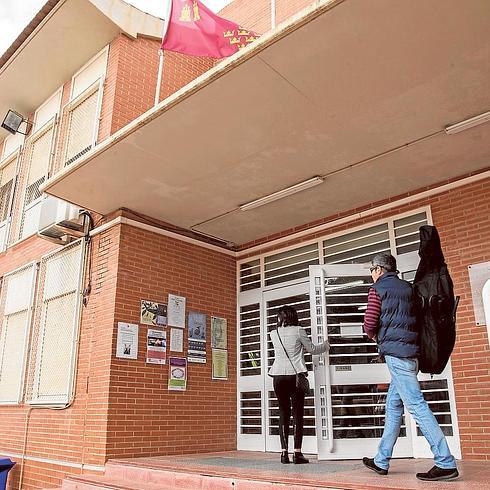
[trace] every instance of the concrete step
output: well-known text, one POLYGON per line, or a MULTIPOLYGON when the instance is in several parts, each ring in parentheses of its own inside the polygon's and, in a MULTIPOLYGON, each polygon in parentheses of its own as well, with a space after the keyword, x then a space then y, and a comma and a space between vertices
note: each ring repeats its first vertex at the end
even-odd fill
POLYGON ((114 478, 106 476, 71 476, 64 479, 61 490, 134 490, 173 490, 172 486, 165 485, 162 483, 151 483, 144 481, 132 480, 118 478, 114 478))
POLYGON ((334 490, 340 490, 336 487, 328 487, 317 485, 306 485, 290 481, 286 484, 273 481, 262 481, 244 476, 230 476, 215 474, 206 469, 200 470, 184 471, 179 469, 154 467, 150 464, 140 465, 128 464, 118 461, 109 460, 106 464, 105 474, 107 478, 116 479, 122 481, 141 482, 149 490, 151 485, 160 485, 162 489, 167 488, 186 490, 282 490, 290 489, 295 490, 316 490, 320 488, 334 490))
MULTIPOLYGON (((66 478, 63 482, 61 490, 173 490, 177 489, 196 490, 269 490, 319 490, 319 488, 327 489, 327 487, 315 487, 291 484, 285 484, 247 480, 241 480, 218 477, 208 477, 201 474, 199 479, 193 474, 179 473, 177 478, 169 478, 174 482, 170 484, 164 482, 163 480, 159 483, 140 480, 123 479, 106 476, 74 476, 66 478)), ((327 490, 338 490, 331 487, 327 490)), ((171 475, 159 475, 160 477, 171 475)))

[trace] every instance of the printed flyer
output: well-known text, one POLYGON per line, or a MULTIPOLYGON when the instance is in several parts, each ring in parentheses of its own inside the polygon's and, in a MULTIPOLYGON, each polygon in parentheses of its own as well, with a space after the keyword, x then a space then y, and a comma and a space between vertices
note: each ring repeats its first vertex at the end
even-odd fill
POLYGON ((137 359, 138 351, 138 332, 139 328, 138 325, 121 322, 118 322, 118 327, 116 351, 116 358, 137 359))
POLYGON ((185 313, 186 299, 185 297, 169 294, 168 297, 168 316, 167 320, 169 326, 179 327, 180 328, 185 328, 185 313))
POLYGON ((172 328, 170 332, 170 351, 175 352, 183 352, 183 340, 184 334, 183 330, 172 328))
POLYGON ((147 347, 146 362, 149 364, 166 364, 166 331, 160 330, 148 329, 147 336, 147 347))
POLYGON ((158 326, 165 326, 167 323, 167 305, 162 303, 154 302, 147 300, 141 300, 140 319, 140 323, 145 325, 158 326))
POLYGON ((189 312, 188 317, 188 362, 197 363, 206 363, 206 326, 207 318, 204 313, 193 312, 189 312))
POLYGON ((211 319, 211 338, 212 348, 223 349, 227 349, 227 320, 224 318, 216 317, 212 316, 211 319))
POLYGON ((181 358, 169 357, 169 372, 168 389, 172 391, 186 391, 187 379, 187 361, 185 358, 181 358))
POLYGON ((212 379, 228 379, 228 366, 227 362, 228 358, 227 354, 227 350, 212 349, 212 379))

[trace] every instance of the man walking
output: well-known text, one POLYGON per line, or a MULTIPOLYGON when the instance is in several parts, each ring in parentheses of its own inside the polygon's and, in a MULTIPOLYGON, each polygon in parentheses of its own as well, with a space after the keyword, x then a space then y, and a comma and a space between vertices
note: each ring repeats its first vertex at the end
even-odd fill
POLYGON ((364 324, 364 330, 368 337, 377 341, 380 354, 384 357, 391 376, 391 381, 386 400, 384 432, 374 459, 364 457, 363 462, 366 467, 381 475, 387 475, 394 446, 399 434, 402 420, 404 405, 416 421, 434 454, 435 465, 426 473, 417 473, 416 477, 421 480, 434 481, 454 479, 459 476, 455 460, 451 454, 445 437, 422 394, 417 378, 418 368, 418 359, 417 330, 412 287, 409 283, 398 278, 396 267, 396 260, 391 254, 383 252, 375 255, 372 260, 371 274, 374 283, 368 294, 368 302, 364 324))

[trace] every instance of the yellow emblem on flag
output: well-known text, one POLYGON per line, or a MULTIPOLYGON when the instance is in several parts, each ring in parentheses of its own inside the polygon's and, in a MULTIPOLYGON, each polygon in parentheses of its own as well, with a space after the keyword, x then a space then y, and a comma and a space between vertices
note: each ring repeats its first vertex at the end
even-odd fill
POLYGON ((186 3, 182 9, 179 19, 182 22, 192 22, 190 8, 188 4, 186 3))
POLYGON ((234 35, 234 31, 232 31, 228 30, 223 33, 224 38, 231 37, 234 35))
POLYGON ((201 19, 199 9, 199 7, 196 0, 194 0, 193 5, 194 21, 197 21, 201 19))

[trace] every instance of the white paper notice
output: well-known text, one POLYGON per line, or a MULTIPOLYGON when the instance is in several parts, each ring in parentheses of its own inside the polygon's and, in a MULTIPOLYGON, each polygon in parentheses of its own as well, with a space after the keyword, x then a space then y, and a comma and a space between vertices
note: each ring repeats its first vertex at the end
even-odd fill
POLYGON ((167 319, 167 324, 174 327, 185 328, 185 313, 186 299, 185 297, 169 294, 168 298, 167 319))
POLYGON ((183 352, 183 342, 184 334, 183 336, 184 331, 182 330, 172 328, 170 334, 170 351, 177 352, 183 352))
POLYGON ((133 359, 137 359, 138 351, 138 325, 121 322, 118 322, 117 344, 116 351, 116 357, 121 358, 133 359))

